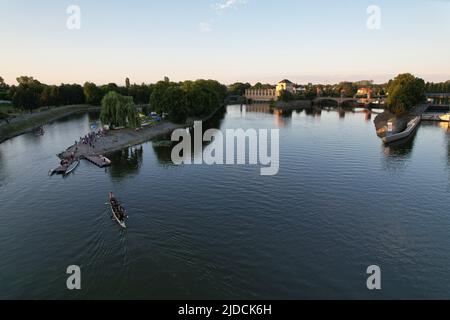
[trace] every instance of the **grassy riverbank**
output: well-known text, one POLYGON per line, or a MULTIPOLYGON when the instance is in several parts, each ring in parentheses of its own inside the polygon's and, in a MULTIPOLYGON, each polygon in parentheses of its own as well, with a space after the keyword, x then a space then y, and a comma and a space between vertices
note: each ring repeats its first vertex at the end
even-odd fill
POLYGON ((30 132, 48 123, 73 114, 90 111, 99 111, 99 108, 88 105, 75 105, 71 106, 67 106, 52 108, 38 112, 20 115, 10 120, 10 123, 2 122, 0 125, 0 143, 22 134, 30 132))

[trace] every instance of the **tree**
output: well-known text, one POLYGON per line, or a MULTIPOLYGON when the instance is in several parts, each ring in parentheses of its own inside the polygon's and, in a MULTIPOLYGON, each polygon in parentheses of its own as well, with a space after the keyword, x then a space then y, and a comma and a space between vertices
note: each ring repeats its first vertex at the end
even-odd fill
POLYGON ((41 105, 48 106, 60 106, 61 104, 59 94, 59 88, 60 87, 52 85, 54 86, 46 86, 43 91, 41 95, 41 105))
POLYGON ((345 97, 352 97, 356 95, 357 91, 357 90, 353 83, 349 82, 341 82, 336 88, 336 92, 334 93, 338 96, 341 96, 341 94, 344 94, 345 97))
POLYGON ((244 96, 245 94, 245 90, 252 88, 250 87, 252 86, 248 83, 242 83, 238 82, 233 84, 228 87, 228 91, 229 95, 234 96, 244 96))
POLYGON ((60 104, 64 105, 81 104, 85 103, 84 88, 77 84, 61 84, 58 89, 59 93, 59 99, 60 104))
POLYGON ((1 76, 0 79, 0 100, 8 100, 9 97, 8 96, 9 86, 5 83, 3 78, 1 76))
POLYGON ((101 103, 102 107, 101 110, 100 119, 102 123, 107 124, 114 127, 125 127, 134 128, 138 127, 140 123, 137 110, 132 98, 120 95, 117 92, 111 91, 104 96, 101 103))
POLYGON ((40 106, 40 97, 44 87, 40 82, 36 80, 31 77, 22 76, 17 78, 18 86, 13 86, 11 93, 12 93, 12 101, 14 106, 18 108, 31 110, 30 112, 40 106))
POLYGON ((388 85, 388 96, 387 103, 391 112, 395 114, 401 114, 407 112, 412 109, 416 105, 424 100, 425 87, 425 83, 423 79, 417 78, 411 74, 407 73, 398 75, 395 79, 390 81, 388 85))
POLYGON ((125 80, 125 85, 128 90, 130 87, 130 79, 127 77, 125 80))
POLYGON ((83 90, 85 98, 85 102, 88 104, 97 106, 101 104, 101 101, 103 97, 103 93, 102 92, 94 83, 86 82, 84 85, 83 90))
POLYGON ((8 88, 7 84, 3 81, 5 80, 0 76, 0 91, 6 91, 8 88))
POLYGON ((187 81, 180 83, 173 83, 162 81, 158 82, 152 89, 150 100, 150 104, 153 110, 159 113, 168 113, 169 117, 172 121, 181 123, 191 116, 196 117, 209 114, 219 107, 226 97, 227 93, 227 87, 214 80, 198 80, 196 81, 187 81))
POLYGON ((279 100, 284 102, 288 102, 294 100, 294 95, 290 92, 286 90, 284 90, 280 92, 279 100))
POLYGON ((174 85, 176 85, 165 81, 159 81, 154 87, 150 96, 150 101, 149 101, 151 106, 155 112, 159 113, 168 112, 167 107, 164 103, 165 93, 168 88, 174 85))
POLYGON ((152 91, 153 85, 147 85, 143 83, 143 84, 140 85, 132 84, 128 90, 128 95, 133 97, 134 102, 137 104, 148 104, 150 95, 151 95, 152 91))
POLYGON ((165 96, 163 100, 164 107, 170 119, 176 123, 185 123, 188 116, 189 116, 189 112, 187 108, 186 97, 186 92, 178 86, 171 86, 165 91, 165 96))

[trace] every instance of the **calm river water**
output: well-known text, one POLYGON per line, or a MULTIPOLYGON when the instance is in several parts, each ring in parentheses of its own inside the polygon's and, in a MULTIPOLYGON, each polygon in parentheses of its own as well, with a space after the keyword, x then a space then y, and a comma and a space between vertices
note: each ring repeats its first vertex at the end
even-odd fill
POLYGON ((87 133, 96 115, 80 115, 45 126, 45 136, 23 135, 0 145, 0 298, 89 299, 105 298, 186 299, 193 298, 226 299, 275 298, 302 299, 319 298, 450 298, 450 144, 447 126, 423 123, 412 140, 398 146, 385 148, 375 133, 373 118, 363 112, 324 110, 319 114, 296 112, 282 115, 262 105, 250 107, 229 106, 225 113, 212 121, 211 126, 222 128, 280 128, 280 170, 278 176, 260 176, 259 166, 174 166, 170 160, 170 149, 153 148, 152 143, 111 155, 114 165, 105 171, 83 161, 73 175, 48 177, 46 172, 57 163, 56 154, 87 133), (111 219, 106 203, 108 191, 115 191, 129 212, 128 230, 122 231, 111 219), (82 290, 74 292, 66 289, 66 267, 79 264, 82 271, 82 290), (382 269, 382 291, 372 292, 366 288, 366 268, 376 264, 382 269))

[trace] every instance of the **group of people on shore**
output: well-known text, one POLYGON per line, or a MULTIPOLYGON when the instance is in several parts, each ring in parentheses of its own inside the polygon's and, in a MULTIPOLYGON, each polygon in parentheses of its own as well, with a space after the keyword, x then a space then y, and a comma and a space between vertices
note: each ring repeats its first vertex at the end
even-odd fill
POLYGON ((71 152, 69 156, 61 160, 60 164, 64 169, 64 167, 66 168, 75 161, 75 153, 73 152, 71 152))
POLYGON ((79 144, 88 145, 92 148, 95 148, 95 144, 97 141, 99 139, 105 135, 105 131, 102 129, 96 132, 92 132, 82 137, 81 136, 79 142, 74 143, 77 145, 79 144))

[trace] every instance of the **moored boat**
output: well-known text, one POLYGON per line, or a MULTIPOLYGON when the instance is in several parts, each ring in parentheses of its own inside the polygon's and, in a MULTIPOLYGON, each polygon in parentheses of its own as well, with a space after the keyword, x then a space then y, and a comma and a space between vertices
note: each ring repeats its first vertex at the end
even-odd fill
POLYGON ((76 169, 80 162, 78 159, 77 159, 73 161, 67 168, 64 174, 65 175, 67 176, 68 175, 76 169))

